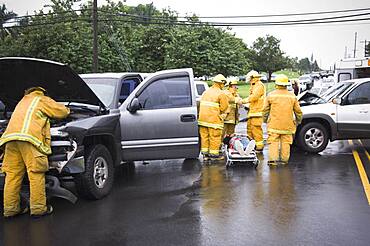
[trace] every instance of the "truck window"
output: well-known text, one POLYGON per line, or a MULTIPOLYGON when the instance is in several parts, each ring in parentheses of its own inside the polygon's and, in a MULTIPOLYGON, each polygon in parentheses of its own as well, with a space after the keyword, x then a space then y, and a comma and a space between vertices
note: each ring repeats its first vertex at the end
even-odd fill
POLYGON ((356 70, 357 78, 366 78, 370 77, 370 67, 366 67, 368 68, 357 68, 356 70))
POLYGON ((367 82, 360 85, 351 92, 348 96, 347 100, 348 104, 352 105, 357 104, 369 104, 370 102, 370 82, 367 82))
POLYGON ((349 73, 339 73, 338 78, 338 82, 349 80, 352 78, 351 74, 349 73))
POLYGON ((140 82, 141 81, 137 78, 127 78, 122 81, 121 89, 119 98, 119 102, 122 103, 126 100, 126 99, 138 85, 140 82))
POLYGON ((188 77, 184 76, 185 77, 175 77, 157 80, 149 84, 142 92, 138 97, 141 108, 145 110, 154 109, 171 108, 188 107, 192 106, 191 97, 190 81, 188 77))
POLYGON ((206 88, 205 88, 204 84, 196 84, 197 93, 200 97, 202 95, 206 88))

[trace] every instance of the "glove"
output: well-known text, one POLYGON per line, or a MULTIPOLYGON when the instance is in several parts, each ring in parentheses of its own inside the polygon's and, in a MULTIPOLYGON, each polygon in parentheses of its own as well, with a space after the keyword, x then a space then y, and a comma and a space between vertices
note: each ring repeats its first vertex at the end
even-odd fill
POLYGON ((228 114, 222 114, 218 116, 220 117, 219 118, 223 121, 226 119, 227 115, 228 114))
POLYGON ((242 104, 248 104, 249 102, 249 97, 242 99, 242 104))
POLYGON ((240 106, 244 105, 243 104, 243 99, 239 97, 235 97, 235 103, 239 105, 240 106))

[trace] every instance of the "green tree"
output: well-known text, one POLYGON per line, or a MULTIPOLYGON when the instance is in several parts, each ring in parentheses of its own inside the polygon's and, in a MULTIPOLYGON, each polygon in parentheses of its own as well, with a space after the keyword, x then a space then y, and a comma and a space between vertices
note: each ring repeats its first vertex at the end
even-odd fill
POLYGON ((267 37, 260 37, 253 43, 252 48, 252 53, 251 51, 253 63, 255 69, 261 71, 266 71, 268 74, 268 78, 270 79, 273 72, 283 69, 287 67, 286 60, 284 53, 280 48, 280 40, 270 35, 265 36, 267 37))
POLYGON ((308 58, 306 57, 307 58, 300 59, 298 63, 298 66, 300 73, 308 73, 312 71, 311 66, 311 64, 308 58))
MULTIPOLYGON (((190 26, 179 26, 173 24, 177 19, 177 13, 170 10, 157 10, 152 4, 133 6, 128 6, 121 2, 108 1, 107 5, 99 6, 99 23, 98 27, 99 39, 99 72, 120 72, 129 71, 152 72, 164 69, 184 67, 193 67, 196 75, 211 75, 222 72, 226 75, 236 75, 245 73, 249 65, 249 51, 245 44, 227 30, 220 29, 205 25, 199 25, 199 19, 195 16, 188 17, 190 21, 198 25, 190 26)), ((51 0, 51 10, 47 13, 40 11, 35 14, 42 14, 27 18, 18 30, 20 35, 15 35, 0 41, 0 56, 24 56, 48 59, 68 64, 79 73, 86 73, 91 72, 92 62, 92 47, 91 2, 80 5, 81 11, 73 11, 72 6, 80 0, 51 0)))
POLYGON ((290 56, 286 57, 286 68, 288 68, 292 70, 293 71, 299 71, 299 62, 298 57, 288 57, 290 56))
POLYGON ((315 59, 313 63, 311 63, 311 70, 314 71, 320 71, 321 70, 319 66, 318 65, 316 60, 315 59))
POLYGON ((248 62, 246 54, 248 49, 244 43, 233 35, 224 30, 208 26, 193 27, 183 27, 174 29, 170 40, 166 45, 166 53, 165 66, 169 68, 184 67, 192 67, 196 76, 210 75, 214 75, 218 73, 222 73, 226 76, 233 75, 239 75, 247 72, 248 62))

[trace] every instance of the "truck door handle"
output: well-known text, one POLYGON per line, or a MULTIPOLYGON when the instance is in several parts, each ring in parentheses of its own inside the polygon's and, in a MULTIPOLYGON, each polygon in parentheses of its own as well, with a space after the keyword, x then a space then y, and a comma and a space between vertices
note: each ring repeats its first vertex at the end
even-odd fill
POLYGON ((196 120, 196 116, 192 114, 184 114, 186 115, 181 115, 180 120, 181 118, 181 122, 194 122, 196 120))

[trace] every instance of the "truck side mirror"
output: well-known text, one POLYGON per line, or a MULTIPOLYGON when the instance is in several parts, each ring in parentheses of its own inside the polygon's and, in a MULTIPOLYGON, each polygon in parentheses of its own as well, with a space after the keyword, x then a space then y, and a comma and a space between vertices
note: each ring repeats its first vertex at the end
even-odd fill
POLYGON ((137 111, 139 108, 140 110, 140 106, 138 98, 134 98, 130 103, 128 106, 128 108, 127 108, 129 112, 133 113, 137 111))

